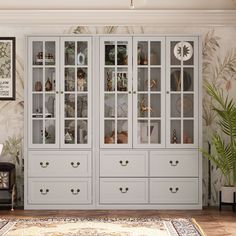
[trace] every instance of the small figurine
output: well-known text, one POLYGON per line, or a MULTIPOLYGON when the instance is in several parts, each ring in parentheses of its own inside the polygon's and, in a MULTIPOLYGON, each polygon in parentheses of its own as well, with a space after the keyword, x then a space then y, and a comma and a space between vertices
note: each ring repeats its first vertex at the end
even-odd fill
MULTIPOLYGON (((157 88, 157 81, 153 79, 151 79, 150 82, 150 88, 152 89, 153 88, 157 88)), ((146 80, 145 83, 146 86, 148 86, 148 80, 146 80)))
POLYGON ((141 113, 147 112, 149 109, 151 113, 153 110, 151 107, 145 106, 145 100, 146 99, 142 98, 140 106, 140 109, 141 113))
POLYGON ((151 79, 150 82, 150 88, 157 88, 157 81, 153 79, 151 79))
POLYGON ((143 65, 148 65, 148 61, 146 53, 144 56, 143 65))
POLYGON ((172 141, 173 145, 175 143, 177 143, 176 129, 173 129, 172 141))
POLYGON ((78 69, 77 74, 77 91, 84 91, 86 83, 86 77, 85 79, 86 74, 82 69, 78 69))
POLYGON ((109 73, 108 71, 107 73, 107 91, 112 91, 112 87, 113 83, 112 85, 112 79, 110 74, 109 73))

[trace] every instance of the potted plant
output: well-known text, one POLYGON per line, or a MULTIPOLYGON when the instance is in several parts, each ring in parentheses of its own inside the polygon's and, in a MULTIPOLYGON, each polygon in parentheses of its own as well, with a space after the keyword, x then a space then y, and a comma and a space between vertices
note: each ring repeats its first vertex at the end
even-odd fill
POLYGON ((233 203, 233 193, 236 192, 236 105, 233 100, 227 96, 223 96, 223 92, 214 85, 207 83, 206 82, 205 87, 208 94, 212 99, 213 103, 212 111, 215 112, 217 120, 217 129, 214 133, 211 140, 212 146, 214 150, 212 154, 209 154, 206 150, 201 150, 206 158, 210 159, 221 171, 225 179, 225 184, 221 188, 221 201, 225 203, 233 203))

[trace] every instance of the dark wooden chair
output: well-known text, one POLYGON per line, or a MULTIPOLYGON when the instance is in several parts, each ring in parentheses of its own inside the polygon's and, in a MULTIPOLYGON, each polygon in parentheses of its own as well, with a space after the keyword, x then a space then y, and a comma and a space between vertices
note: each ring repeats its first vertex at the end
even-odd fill
POLYGON ((15 180, 16 176, 15 165, 11 163, 1 162, 0 163, 0 205, 3 206, 7 206, 7 205, 11 206, 11 209, 13 212, 14 208, 15 201, 16 195, 16 189, 15 180))

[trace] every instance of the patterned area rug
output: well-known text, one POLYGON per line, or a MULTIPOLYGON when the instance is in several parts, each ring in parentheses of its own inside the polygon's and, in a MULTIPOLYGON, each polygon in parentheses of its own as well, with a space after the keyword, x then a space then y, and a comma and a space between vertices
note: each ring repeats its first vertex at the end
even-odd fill
POLYGON ((0 235, 3 236, 204 236, 204 234, 194 219, 171 219, 149 218, 131 218, 115 219, 111 218, 97 219, 65 218, 50 218, 40 219, 35 218, 31 219, 17 219, 13 220, 5 219, 0 219, 0 235))

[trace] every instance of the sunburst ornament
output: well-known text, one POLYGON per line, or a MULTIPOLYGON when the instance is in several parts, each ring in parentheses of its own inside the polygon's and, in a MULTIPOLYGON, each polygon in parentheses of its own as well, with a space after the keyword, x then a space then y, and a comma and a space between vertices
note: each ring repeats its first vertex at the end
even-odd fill
POLYGON ((0 189, 8 189, 9 187, 9 172, 0 172, 0 189))
POLYGON ((177 59, 181 61, 181 60, 186 61, 190 59, 192 57, 193 53, 193 49, 192 45, 188 42, 180 42, 176 44, 174 48, 174 54, 177 59))

